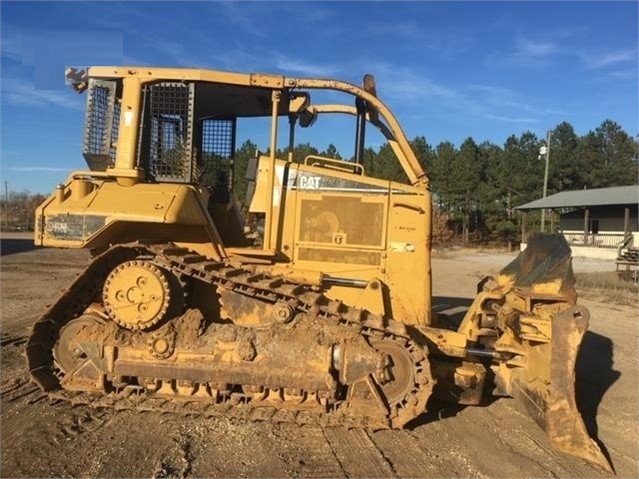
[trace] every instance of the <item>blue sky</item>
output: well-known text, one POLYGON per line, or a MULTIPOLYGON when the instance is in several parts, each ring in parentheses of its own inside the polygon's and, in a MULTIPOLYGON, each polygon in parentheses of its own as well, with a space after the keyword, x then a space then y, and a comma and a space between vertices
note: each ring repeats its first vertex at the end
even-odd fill
MULTIPOLYGON (((73 170, 86 168, 81 155, 84 99, 63 85, 64 66, 115 65, 126 64, 197 67, 234 71, 283 73, 292 76, 334 77, 359 84, 365 72, 375 74, 378 95, 395 113, 409 138, 422 134, 433 147, 446 139, 458 145, 470 135, 478 142, 486 140, 502 145, 508 136, 530 130, 542 138, 547 130, 564 120, 570 122, 580 136, 597 127, 606 117, 618 122, 632 137, 638 134, 638 2, 630 2, 260 2, 149 2, 133 3, 42 2, 1 2, 1 177, 15 191, 49 192, 73 170)), ((319 128, 315 134, 297 140, 313 142, 320 150, 333 142, 346 157, 352 155, 353 129, 340 127, 330 130, 319 128)), ((239 124, 238 141, 250 137, 266 150, 266 132, 239 124)))

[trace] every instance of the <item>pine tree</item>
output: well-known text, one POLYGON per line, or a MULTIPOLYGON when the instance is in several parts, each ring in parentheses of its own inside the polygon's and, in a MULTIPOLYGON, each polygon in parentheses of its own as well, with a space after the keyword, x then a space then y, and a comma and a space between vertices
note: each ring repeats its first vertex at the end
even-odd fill
POLYGON ((548 188, 548 195, 562 191, 571 190, 582 189, 584 185, 582 172, 583 168, 578 153, 578 138, 571 124, 565 121, 552 129, 550 146, 548 188))

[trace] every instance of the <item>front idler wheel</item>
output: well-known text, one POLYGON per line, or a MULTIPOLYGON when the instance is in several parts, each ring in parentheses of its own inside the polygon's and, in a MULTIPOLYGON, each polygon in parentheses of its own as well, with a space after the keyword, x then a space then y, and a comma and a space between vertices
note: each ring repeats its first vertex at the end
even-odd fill
POLYGON ((56 366, 60 373, 60 381, 66 389, 77 390, 100 390, 103 385, 103 377, 104 373, 102 365, 95 362, 97 355, 96 346, 99 342, 100 336, 104 333, 105 321, 96 315, 86 314, 71 321, 61 328, 58 340, 53 348, 53 355, 56 366))
POLYGON ((401 403, 403 399, 411 393, 414 385, 414 371, 413 362, 407 349, 399 344, 389 341, 378 341, 371 344, 373 347, 386 355, 386 363, 384 369, 375 375, 375 379, 380 387, 387 402, 391 406, 401 403))

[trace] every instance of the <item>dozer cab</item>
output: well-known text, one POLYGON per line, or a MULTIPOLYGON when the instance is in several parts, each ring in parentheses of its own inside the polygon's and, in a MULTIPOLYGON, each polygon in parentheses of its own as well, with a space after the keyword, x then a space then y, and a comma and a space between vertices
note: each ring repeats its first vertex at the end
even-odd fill
POLYGON ((84 71, 69 69, 66 76, 75 89, 88 95, 83 152, 89 170, 73 172, 36 211, 35 243, 40 246, 89 249, 92 262, 34 325, 27 344, 28 365, 33 380, 52 396, 80 404, 276 421, 368 428, 401 428, 425 411, 430 396, 464 405, 478 405, 484 395, 512 396, 521 400, 560 450, 610 468, 596 443, 588 435, 576 406, 574 370, 577 354, 590 314, 576 302, 570 249, 561 236, 538 236, 508 267, 479 283, 477 296, 459 325, 435 315, 431 303, 431 198, 428 179, 393 114, 378 97, 372 75, 365 75, 362 87, 341 81, 189 69, 133 67, 94 67, 84 71), (311 155, 293 162, 296 131, 339 116, 352 118, 355 152, 353 161, 311 155), (246 167, 246 209, 242 210, 233 193, 237 123, 262 118, 270 142, 266 153, 257 152, 246 167), (370 177, 363 162, 366 129, 374 128, 388 143, 408 180, 404 183, 370 177), (313 103, 310 94, 345 98, 345 103, 313 103), (289 145, 286 157, 277 157, 281 139, 289 145))

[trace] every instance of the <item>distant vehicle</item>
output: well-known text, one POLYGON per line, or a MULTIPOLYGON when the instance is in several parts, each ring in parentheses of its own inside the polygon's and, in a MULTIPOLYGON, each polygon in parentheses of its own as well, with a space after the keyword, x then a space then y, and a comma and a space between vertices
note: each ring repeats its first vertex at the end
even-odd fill
POLYGON ((6 226, 1 226, 0 229, 1 231, 10 232, 22 232, 33 231, 33 228, 25 226, 21 226, 10 225, 6 226))

